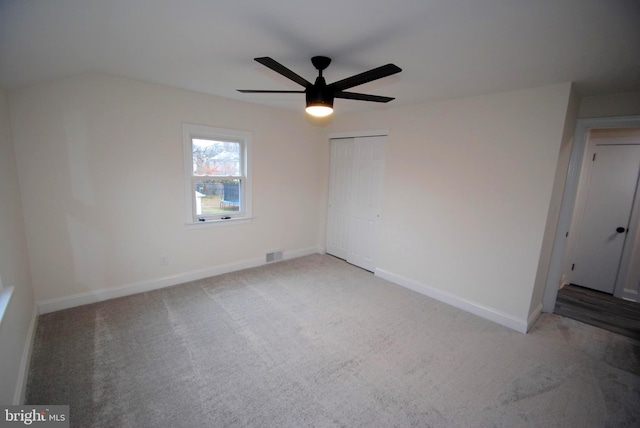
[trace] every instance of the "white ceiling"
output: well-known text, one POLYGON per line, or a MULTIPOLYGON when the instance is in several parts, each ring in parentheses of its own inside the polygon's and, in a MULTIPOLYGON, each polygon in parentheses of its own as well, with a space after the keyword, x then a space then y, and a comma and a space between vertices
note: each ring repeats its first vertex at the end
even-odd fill
POLYGON ((303 109, 303 94, 240 94, 235 89, 299 90, 300 86, 253 61, 254 57, 269 56, 311 81, 318 75, 309 58, 324 54, 334 60, 324 74, 328 83, 389 63, 396 63, 404 72, 351 89, 351 91, 396 97, 389 105, 349 100, 336 100, 336 111, 362 111, 572 81, 583 95, 633 91, 640 91, 640 0, 269 0, 0 0, 0 85, 10 89, 45 80, 90 71, 149 81, 250 102, 290 109, 303 109))

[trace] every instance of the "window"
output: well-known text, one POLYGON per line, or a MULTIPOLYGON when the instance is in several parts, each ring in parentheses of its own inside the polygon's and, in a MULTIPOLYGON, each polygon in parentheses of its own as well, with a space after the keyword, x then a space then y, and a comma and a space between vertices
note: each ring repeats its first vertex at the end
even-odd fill
POLYGON ((1 276, 0 278, 0 325, 1 325, 14 289, 15 288, 11 286, 7 287, 3 287, 1 276))
POLYGON ((184 124, 183 131, 186 207, 187 224, 219 224, 235 220, 248 220, 251 216, 250 182, 249 177, 250 133, 240 131, 184 124))

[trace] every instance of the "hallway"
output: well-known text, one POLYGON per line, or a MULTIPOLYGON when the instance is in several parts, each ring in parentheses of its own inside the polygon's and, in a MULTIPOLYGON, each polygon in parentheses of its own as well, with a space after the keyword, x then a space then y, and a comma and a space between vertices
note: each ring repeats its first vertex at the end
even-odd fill
POLYGON ((554 313, 569 318, 629 337, 640 340, 640 303, 632 302, 616 298, 608 294, 573 285, 565 285, 558 293, 554 313))

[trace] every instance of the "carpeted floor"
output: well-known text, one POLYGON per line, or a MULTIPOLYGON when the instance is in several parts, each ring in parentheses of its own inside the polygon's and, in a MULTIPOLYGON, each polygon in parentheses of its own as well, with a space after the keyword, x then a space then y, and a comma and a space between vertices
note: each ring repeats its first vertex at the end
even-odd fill
POLYGON ((640 426, 640 342, 555 315, 543 314, 529 334, 524 335, 390 283, 329 256, 314 255, 132 296, 40 316, 26 394, 28 404, 70 404, 73 427, 409 427, 627 427, 640 426))

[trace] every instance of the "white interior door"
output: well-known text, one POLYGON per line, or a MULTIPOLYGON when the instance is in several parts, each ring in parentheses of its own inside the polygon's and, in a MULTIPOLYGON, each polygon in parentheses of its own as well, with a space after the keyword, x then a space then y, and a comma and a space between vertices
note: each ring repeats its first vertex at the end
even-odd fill
POLYGON ((377 245, 378 225, 380 220, 381 198, 386 150, 386 136, 331 139, 331 160, 326 252, 344 259, 350 263, 371 271, 375 270, 377 259, 377 245))
POLYGON ((347 259, 348 255, 349 229, 351 202, 351 191, 354 142, 354 138, 332 139, 331 142, 329 202, 328 211, 326 252, 342 259, 347 259))
POLYGON ((384 173, 384 164, 386 148, 386 136, 356 138, 354 148, 351 218, 350 224, 348 262, 371 271, 375 270, 377 258, 377 250, 378 226, 380 219, 381 197, 384 173))
POLYGON ((571 278, 572 283, 612 294, 614 289, 626 238, 632 209, 637 188, 640 169, 640 145, 598 145, 590 174, 584 212, 580 228, 571 278))

